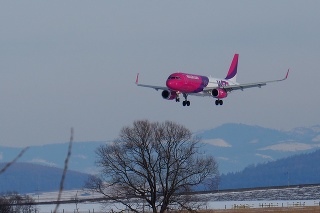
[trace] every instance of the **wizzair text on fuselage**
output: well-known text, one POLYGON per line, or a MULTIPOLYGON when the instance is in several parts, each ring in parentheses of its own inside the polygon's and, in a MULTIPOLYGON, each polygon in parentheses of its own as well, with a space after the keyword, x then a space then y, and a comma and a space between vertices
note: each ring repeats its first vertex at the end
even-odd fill
POLYGON ((136 79, 136 84, 139 86, 151 88, 158 90, 162 90, 162 98, 169 100, 176 100, 176 102, 180 102, 180 95, 184 96, 183 106, 190 106, 190 102, 188 99, 188 95, 205 96, 216 98, 215 105, 222 105, 223 101, 222 99, 226 98, 231 91, 236 90, 241 90, 249 88, 265 86, 268 83, 277 82, 285 80, 288 76, 289 70, 287 71, 286 76, 282 79, 277 80, 267 81, 252 83, 240 84, 236 82, 238 62, 239 55, 235 54, 226 77, 223 79, 219 79, 200 75, 184 73, 174 73, 169 76, 166 82, 166 87, 141 84, 138 81, 139 73, 136 79))

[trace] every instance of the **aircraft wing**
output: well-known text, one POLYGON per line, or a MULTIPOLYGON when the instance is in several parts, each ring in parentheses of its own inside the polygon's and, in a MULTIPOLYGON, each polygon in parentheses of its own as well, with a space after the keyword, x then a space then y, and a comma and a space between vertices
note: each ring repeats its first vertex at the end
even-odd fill
POLYGON ((161 86, 148 85, 144 84, 139 84, 139 73, 138 73, 136 78, 136 82, 135 82, 137 86, 145 87, 150 88, 152 88, 158 91, 159 90, 169 90, 167 87, 161 86))
MULTIPOLYGON (((220 87, 228 91, 239 90, 243 90, 249 88, 257 87, 261 88, 263 86, 267 85, 267 83, 270 83, 283 81, 287 79, 288 78, 289 70, 288 70, 285 77, 282 79, 267 81, 262 82, 250 83, 241 84, 231 85, 220 87)), ((215 88, 206 88, 206 92, 207 91, 215 88)))
POLYGON ((150 88, 152 88, 158 91, 159 90, 170 90, 166 87, 160 86, 149 85, 141 84, 135 84, 138 86, 150 88))

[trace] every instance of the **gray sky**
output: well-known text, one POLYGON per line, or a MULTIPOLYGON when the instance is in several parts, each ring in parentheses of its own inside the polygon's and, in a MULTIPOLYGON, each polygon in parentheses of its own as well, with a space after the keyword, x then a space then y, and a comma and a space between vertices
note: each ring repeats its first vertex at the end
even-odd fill
POLYGON ((184 1, 2 1, 0 8, 0 101, 0 144, 6 146, 21 146, 68 142, 70 128, 75 127, 75 141, 91 141, 112 139, 118 136, 121 126, 130 125, 135 119, 148 119, 152 121, 172 120, 182 124, 194 131, 212 128, 228 122, 242 123, 280 129, 290 129, 295 127, 319 124, 320 100, 319 95, 320 19, 320 1, 184 1), (291 69, 289 79, 285 82, 270 84, 265 87, 233 92, 224 102, 224 106, 215 106, 213 98, 190 97, 191 107, 183 107, 179 102, 162 100, 160 91, 138 87, 134 84, 136 73, 140 72, 140 83, 160 85, 165 85, 165 81, 169 74, 177 71, 221 77, 225 77, 234 53, 240 53, 237 81, 244 83, 283 78, 287 69, 291 69))

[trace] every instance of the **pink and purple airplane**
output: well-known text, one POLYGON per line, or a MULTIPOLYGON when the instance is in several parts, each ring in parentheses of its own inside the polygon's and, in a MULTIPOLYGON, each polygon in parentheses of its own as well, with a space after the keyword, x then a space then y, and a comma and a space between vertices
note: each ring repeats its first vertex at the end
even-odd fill
POLYGON ((222 105, 223 101, 222 99, 227 97, 229 93, 235 90, 243 90, 249 88, 265 86, 268 83, 277 82, 282 81, 287 79, 289 73, 289 69, 283 79, 276 80, 251 83, 240 84, 236 82, 238 62, 239 54, 235 54, 226 77, 224 79, 220 79, 199 75, 184 73, 174 73, 169 76, 166 82, 166 87, 162 86, 157 86, 142 84, 139 83, 139 73, 137 74, 136 81, 136 85, 143 87, 152 88, 156 90, 162 90, 162 97, 167 100, 176 100, 176 102, 180 102, 180 94, 182 94, 185 100, 182 102, 183 106, 190 106, 190 102, 188 99, 188 95, 203 96, 207 96, 211 97, 216 98, 215 105, 222 105))

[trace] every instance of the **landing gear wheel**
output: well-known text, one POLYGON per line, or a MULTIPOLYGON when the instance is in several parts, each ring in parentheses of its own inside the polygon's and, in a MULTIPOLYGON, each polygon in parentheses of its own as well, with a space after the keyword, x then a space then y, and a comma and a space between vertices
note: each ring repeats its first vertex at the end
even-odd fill
POLYGON ((180 102, 180 98, 177 97, 176 100, 176 102, 180 102))
POLYGON ((190 106, 190 101, 185 100, 185 101, 182 102, 182 105, 185 106, 190 106))
POLYGON ((189 96, 187 94, 183 93, 183 96, 185 99, 182 104, 184 105, 182 106, 190 106, 190 101, 187 100, 187 96, 189 96))
POLYGON ((215 101, 215 104, 218 105, 223 105, 223 100, 219 100, 219 99, 215 101))

